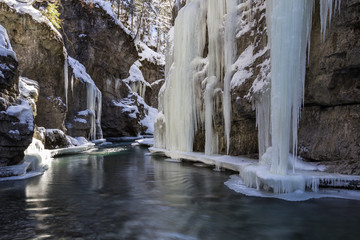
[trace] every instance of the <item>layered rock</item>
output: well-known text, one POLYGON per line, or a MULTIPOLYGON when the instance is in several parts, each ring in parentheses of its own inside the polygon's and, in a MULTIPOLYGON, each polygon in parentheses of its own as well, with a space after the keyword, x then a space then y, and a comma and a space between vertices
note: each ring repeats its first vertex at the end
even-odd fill
POLYGON ((5 28, 0 25, 0 166, 14 165, 18 163, 23 159, 25 150, 31 142, 34 128, 33 117, 33 112, 31 106, 23 99, 19 98, 18 79, 19 75, 17 58, 15 52, 13 51, 5 28))
POLYGON ((315 161, 327 161, 332 166, 328 171, 356 174, 360 174, 359 164, 360 160, 360 81, 360 39, 360 4, 358 0, 342 1, 340 12, 334 13, 331 25, 327 28, 325 38, 323 42, 320 33, 320 12, 319 5, 316 5, 311 41, 311 50, 306 74, 305 91, 305 106, 302 111, 299 130, 299 152, 302 157, 315 161))

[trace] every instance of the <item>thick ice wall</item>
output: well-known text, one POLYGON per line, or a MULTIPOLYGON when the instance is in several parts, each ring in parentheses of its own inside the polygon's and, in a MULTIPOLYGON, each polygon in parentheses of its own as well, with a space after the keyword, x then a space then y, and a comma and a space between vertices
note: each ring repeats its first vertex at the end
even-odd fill
POLYGON ((274 1, 270 0, 268 3, 271 9, 267 18, 271 23, 269 31, 270 35, 271 53, 271 71, 272 75, 271 86, 271 116, 272 138, 272 161, 271 170, 273 173, 286 174, 288 166, 289 143, 292 139, 292 152, 296 155, 297 141, 297 131, 299 115, 304 89, 306 54, 306 49, 308 40, 310 33, 308 29, 311 25, 313 2, 302 0, 293 1, 283 0, 274 1))
POLYGON ((174 61, 173 65, 169 71, 164 94, 164 100, 163 104, 166 127, 166 147, 170 150, 192 151, 194 135, 197 127, 198 115, 199 114, 196 110, 194 94, 195 90, 192 73, 194 68, 194 59, 202 58, 206 41, 206 11, 207 1, 203 1, 195 0, 188 3, 185 7, 181 9, 175 23, 174 48, 174 61))
MULTIPOLYGON (((272 161, 271 170, 273 173, 286 174, 288 167, 288 153, 291 152, 297 156, 297 133, 299 121, 299 115, 304 93, 306 58, 307 48, 310 52, 310 39, 314 1, 302 1, 269 0, 267 4, 267 17, 270 40, 271 58, 271 72, 272 76, 271 83, 271 123, 272 161)), ((339 10, 341 1, 335 0, 320 0, 321 18, 321 28, 322 36, 325 36, 327 21, 331 22, 331 17, 333 13, 333 7, 339 10)), ((263 121, 268 117, 267 114, 263 114, 263 121)), ((267 110, 266 106, 260 106, 260 109, 267 110)), ((260 138, 258 144, 264 146, 264 142, 260 143, 260 138)))

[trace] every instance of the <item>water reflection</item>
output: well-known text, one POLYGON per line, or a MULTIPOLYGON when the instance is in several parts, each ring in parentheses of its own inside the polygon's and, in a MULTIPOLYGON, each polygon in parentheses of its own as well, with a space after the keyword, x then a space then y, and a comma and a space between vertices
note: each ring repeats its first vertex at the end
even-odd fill
POLYGON ((358 217, 360 213, 360 203, 356 201, 325 199, 296 203, 287 202, 275 199, 265 199, 245 197, 228 189, 224 184, 232 173, 224 172, 215 172, 208 168, 199 168, 187 163, 166 162, 162 158, 146 156, 146 149, 129 146, 120 146, 115 149, 103 149, 87 154, 64 157, 53 160, 49 169, 43 176, 25 181, 0 183, 0 206, 2 206, 0 214, 0 239, 48 238, 53 239, 65 238, 104 239, 273 239, 357 239, 360 233, 358 217))

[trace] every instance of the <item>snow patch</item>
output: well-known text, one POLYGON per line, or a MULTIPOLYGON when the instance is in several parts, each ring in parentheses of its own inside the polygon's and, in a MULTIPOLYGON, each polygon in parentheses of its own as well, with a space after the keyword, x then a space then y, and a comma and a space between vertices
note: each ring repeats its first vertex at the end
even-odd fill
MULTIPOLYGON (((2 26, 0 24, 0 56, 10 56, 16 60, 17 61, 16 55, 11 46, 10 42, 6 29, 2 26)), ((1 68, 3 68, 2 65, 1 68)), ((7 67, 6 64, 5 66, 7 67)))
POLYGON ((146 44, 142 42, 137 40, 135 44, 140 57, 141 58, 140 61, 142 61, 146 60, 157 65, 165 65, 165 57, 163 54, 155 52, 155 51, 149 48, 146 44))
POLYGON ((91 3, 95 5, 95 7, 101 8, 110 16, 111 16, 115 23, 123 29, 126 33, 126 34, 131 35, 131 32, 126 28, 125 27, 117 18, 114 13, 112 8, 111 3, 110 1, 98 0, 84 0, 85 3, 89 4, 91 3))
POLYGON ((6 111, 6 114, 16 117, 20 122, 20 123, 27 124, 30 131, 33 131, 34 127, 33 109, 32 108, 26 101, 20 99, 21 103, 20 105, 13 106, 9 106, 6 111))

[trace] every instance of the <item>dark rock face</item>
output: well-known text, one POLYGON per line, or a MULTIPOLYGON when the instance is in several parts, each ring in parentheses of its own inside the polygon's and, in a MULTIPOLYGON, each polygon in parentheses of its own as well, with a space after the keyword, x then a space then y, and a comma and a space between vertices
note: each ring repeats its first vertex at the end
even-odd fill
POLYGON ((43 126, 47 128, 53 128, 64 129, 64 121, 66 113, 64 81, 64 66, 65 60, 63 43, 60 37, 46 23, 35 21, 30 15, 20 13, 10 7, 5 3, 0 3, 0 24, 4 26, 7 30, 14 50, 17 54, 19 66, 19 71, 20 75, 38 81, 40 88, 40 94, 37 105, 38 109, 42 109, 36 117, 35 121, 38 126, 43 126))
POLYGON ((145 98, 145 102, 150 106, 155 107, 153 108, 158 108, 158 98, 159 92, 163 84, 165 83, 165 79, 160 79, 156 81, 151 83, 151 88, 147 89, 146 88, 145 98))
POLYGON ((151 84, 158 80, 163 79, 164 79, 164 70, 165 66, 160 64, 155 63, 148 61, 146 59, 142 61, 140 61, 141 64, 140 69, 142 73, 144 78, 147 82, 151 84))
POLYGON ((58 129, 46 129, 45 138, 45 147, 46 149, 50 149, 65 148, 71 146, 71 142, 70 141, 66 136, 63 131, 62 131, 58 129))
MULTIPOLYGON (((69 97, 68 104, 69 104, 68 111, 66 118, 66 124, 67 134, 71 136, 77 137, 82 136, 88 138, 90 134, 90 127, 91 129, 90 120, 90 115, 86 114, 78 115, 79 111, 87 111, 87 90, 86 85, 81 79, 71 76, 72 80, 71 79, 73 86, 73 90, 70 90, 68 97, 69 97), (79 99, 83 99, 80 102, 79 99)), ((70 68, 70 73, 72 70, 70 68)))
MULTIPOLYGON (((0 54, 0 166, 4 166, 17 164, 23 159, 25 150, 32 141, 33 129, 33 123, 26 122, 22 122, 16 117, 7 112, 8 109, 27 103, 17 98, 19 94, 18 83, 18 63, 16 59, 15 54, 11 49, 10 43, 6 41, 7 37, 5 29, 0 24, 0 38, 5 39, 5 46, 0 44, 0 53, 5 51, 9 53, 5 55, 0 54)), ((33 116, 31 120, 32 122, 33 116)))
POLYGON ((129 70, 132 64, 137 60, 138 56, 135 46, 129 34, 109 15, 100 7, 96 4, 87 4, 79 0, 62 0, 62 13, 61 18, 64 19, 63 25, 65 34, 64 35, 65 43, 69 52, 69 55, 73 57, 86 67, 88 73, 92 78, 97 86, 103 94, 102 122, 102 126, 104 137, 119 136, 137 135, 137 124, 131 120, 131 124, 124 124, 130 117, 114 104, 113 101, 119 101, 129 95, 130 89, 120 80, 129 77, 129 70))
POLYGON ((313 24, 310 59, 306 73, 305 106, 302 111, 299 132, 299 147, 300 155, 307 159, 318 161, 328 161, 331 166, 330 171, 355 174, 360 174, 359 164, 360 160, 360 117, 359 112, 360 106, 360 4, 358 0, 342 1, 340 14, 336 13, 333 18, 331 26, 327 28, 325 42, 321 41, 320 33, 319 6, 317 4, 313 24))

